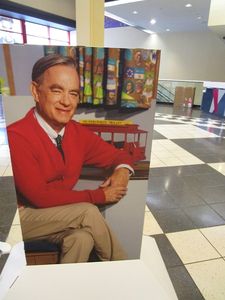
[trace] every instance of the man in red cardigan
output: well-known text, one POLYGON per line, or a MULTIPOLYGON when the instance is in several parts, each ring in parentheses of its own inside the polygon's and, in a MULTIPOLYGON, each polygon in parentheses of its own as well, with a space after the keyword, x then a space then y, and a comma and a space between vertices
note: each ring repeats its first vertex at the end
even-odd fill
POLYGON ((61 244, 61 263, 82 262, 88 261, 91 252, 93 247, 100 260, 111 260, 124 259, 126 255, 111 231, 95 204, 104 204, 118 202, 125 196, 130 172, 132 172, 132 160, 128 154, 111 146, 96 135, 72 119, 79 102, 79 79, 76 69, 76 62, 70 57, 65 57, 58 55, 49 55, 38 60, 33 67, 31 89, 37 107, 31 109, 24 118, 7 127, 13 169, 18 198, 21 223, 24 239, 46 239, 61 244), (79 178, 83 165, 93 165, 106 168, 110 167, 114 168, 113 174, 95 190, 89 190, 77 191, 75 186, 79 178))

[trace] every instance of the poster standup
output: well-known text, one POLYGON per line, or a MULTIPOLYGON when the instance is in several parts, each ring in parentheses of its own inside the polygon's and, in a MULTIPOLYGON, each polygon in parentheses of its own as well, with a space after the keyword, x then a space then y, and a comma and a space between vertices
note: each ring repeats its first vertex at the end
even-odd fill
MULTIPOLYGON (((4 83, 4 88, 10 92, 3 96, 3 101, 6 120, 7 125, 22 118, 35 103, 29 93, 28 87, 30 80, 32 65, 42 56, 54 53, 75 57, 77 64, 77 68, 80 79, 80 101, 79 106, 73 118, 111 144, 130 153, 134 163, 134 175, 130 178, 127 195, 119 203, 99 207, 107 222, 128 254, 128 259, 139 259, 141 246, 144 216, 145 202, 147 190, 152 137, 156 94, 159 68, 160 54, 159 50, 137 49, 105 48, 50 46, 35 46, 3 45, 0 49, 0 57, 4 57, 1 63, 0 77, 4 83), (10 91, 12 85, 15 92, 10 91), (14 74, 10 78, 8 74, 14 74)), ((89 189, 95 189, 108 175, 107 170, 86 166, 82 170, 80 178, 76 185, 76 190, 89 189)))

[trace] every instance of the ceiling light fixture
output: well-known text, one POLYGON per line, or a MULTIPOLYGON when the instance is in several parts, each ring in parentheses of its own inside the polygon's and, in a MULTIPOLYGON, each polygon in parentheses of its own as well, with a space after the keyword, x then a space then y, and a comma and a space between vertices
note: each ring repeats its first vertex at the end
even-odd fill
POLYGON ((137 11, 133 11, 133 14, 138 14, 138 12, 137 11))
POLYGON ((154 18, 150 20, 150 22, 153 26, 156 22, 156 21, 154 18))
POLYGON ((143 0, 118 0, 114 1, 106 2, 104 6, 106 7, 110 7, 119 5, 131 3, 145 1, 143 0))
POLYGON ((184 6, 187 8, 193 7, 192 6, 192 4, 189 3, 184 6))
POLYGON ((145 32, 152 35, 153 34, 154 34, 156 33, 150 30, 144 29, 139 29, 142 30, 144 32, 145 32))
POLYGON ((147 33, 150 34, 154 34, 154 32, 150 30, 148 30, 142 27, 135 25, 134 24, 129 22, 125 19, 121 18, 116 15, 105 11, 104 15, 108 17, 121 22, 128 25, 128 26, 133 27, 137 29, 147 33))
POLYGON ((168 32, 171 30, 168 28, 165 30, 168 32))
POLYGON ((136 26, 125 19, 122 18, 116 15, 105 11, 104 15, 108 17, 123 23, 129 26, 133 27, 136 26))

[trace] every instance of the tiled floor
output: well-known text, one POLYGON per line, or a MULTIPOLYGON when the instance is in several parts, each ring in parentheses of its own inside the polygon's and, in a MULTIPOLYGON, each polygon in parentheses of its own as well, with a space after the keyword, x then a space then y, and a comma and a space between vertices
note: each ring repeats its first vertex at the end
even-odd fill
POLYGON ((175 109, 168 105, 157 105, 156 112, 150 171, 149 190, 145 215, 144 234, 153 236, 156 240, 179 299, 185 300, 214 299, 225 299, 225 287, 224 283, 225 273, 225 119, 203 113, 198 109, 175 109))
MULTIPOLYGON (((16 195, 12 171, 10 161, 10 157, 5 126, 5 122, 2 109, 1 102, 1 97, 0 99, 0 241, 4 241, 8 242, 12 246, 14 245, 22 240, 22 236, 19 218, 17 210, 16 199, 16 195)), ((7 254, 0 256, 0 274, 6 262, 8 255, 7 254)))

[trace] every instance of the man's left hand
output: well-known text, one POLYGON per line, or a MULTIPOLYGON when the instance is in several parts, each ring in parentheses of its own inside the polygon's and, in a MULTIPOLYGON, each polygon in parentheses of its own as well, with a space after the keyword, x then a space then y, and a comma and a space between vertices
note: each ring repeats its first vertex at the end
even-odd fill
POLYGON ((129 180, 129 170, 126 168, 125 168, 122 167, 115 170, 114 171, 112 175, 103 182, 100 186, 102 188, 109 186, 118 186, 127 187, 129 180))

